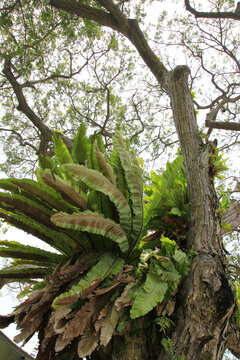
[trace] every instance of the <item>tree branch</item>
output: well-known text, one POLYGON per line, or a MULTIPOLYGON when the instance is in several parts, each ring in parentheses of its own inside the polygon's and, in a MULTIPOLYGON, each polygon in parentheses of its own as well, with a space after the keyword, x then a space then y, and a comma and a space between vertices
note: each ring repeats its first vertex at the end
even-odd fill
POLYGON ((104 11, 89 6, 72 0, 52 0, 48 3, 52 6, 56 8, 72 14, 80 16, 82 18, 91 20, 96 22, 100 24, 101 25, 109 27, 115 30, 119 28, 114 19, 111 15, 104 11))
POLYGON ((189 0, 185 0, 185 4, 186 10, 193 14, 195 17, 196 18, 204 18, 223 19, 229 19, 240 20, 240 15, 237 10, 239 8, 237 7, 235 11, 236 12, 204 12, 195 10, 190 4, 190 2, 189 0))
POLYGON ((228 130, 240 131, 240 123, 230 122, 219 122, 207 120, 205 122, 205 126, 211 128, 221 129, 228 130))
POLYGON ((132 97, 132 102, 137 116, 137 120, 139 121, 141 125, 141 129, 136 132, 132 135, 130 139, 130 143, 132 142, 134 138, 138 136, 142 133, 143 133, 144 129, 145 129, 144 122, 143 122, 139 113, 138 108, 139 103, 135 103, 134 99, 135 93, 132 97))
POLYGON ((123 28, 121 32, 126 35, 129 31, 128 22, 127 24, 127 19, 118 6, 114 4, 111 0, 97 0, 97 2, 109 12, 114 19, 116 23, 117 23, 119 28, 123 28))
POLYGON ((43 135, 50 140, 54 132, 47 127, 29 106, 24 96, 22 89, 22 87, 17 81, 11 70, 11 60, 6 58, 4 66, 3 73, 12 86, 12 87, 17 98, 19 104, 17 108, 20 111, 24 113, 35 126, 39 129, 42 134, 43 135))
POLYGON ((50 5, 62 10, 96 22, 100 24, 111 28, 126 36, 135 47, 144 61, 158 81, 167 92, 168 90, 168 85, 167 76, 168 72, 166 68, 152 50, 139 26, 137 20, 133 19, 128 19, 111 0, 98 0, 98 3, 107 10, 110 12, 108 13, 89 6, 78 3, 73 0, 51 0, 50 5))
POLYGON ((93 119, 89 117, 89 116, 85 114, 80 112, 75 105, 73 99, 71 99, 73 109, 75 110, 77 114, 78 114, 88 122, 92 124, 93 126, 101 128, 100 129, 99 134, 100 134, 104 136, 108 136, 106 137, 112 138, 114 134, 106 130, 102 125, 98 123, 93 119))
MULTIPOLYGON (((223 221, 229 225, 230 225, 231 229, 231 231, 234 231, 238 229, 240 225, 240 204, 237 200, 232 201, 232 202, 230 207, 223 216, 222 218, 222 222, 223 221)), ((230 231, 226 229, 222 229, 222 233, 223 235, 229 232, 230 231)))
MULTIPOLYGON (((42 136, 48 141, 52 141, 52 136, 55 132, 52 130, 42 122, 42 121, 37 115, 29 106, 22 91, 23 85, 19 84, 11 69, 11 61, 8 57, 5 60, 3 72, 7 79, 10 83, 12 87, 17 98, 19 104, 17 108, 17 110, 22 111, 20 112, 24 113, 34 126, 40 131, 42 136)), ((72 146, 72 140, 64 136, 62 136, 63 140, 70 149, 72 146)))
POLYGON ((13 11, 16 6, 20 3, 20 0, 16 0, 12 5, 2 7, 1 9, 0 7, 0 12, 5 12, 5 14, 3 14, 3 18, 4 17, 8 16, 9 13, 13 11))
POLYGON ((19 144, 24 147, 27 146, 31 147, 31 148, 37 152, 38 152, 38 149, 32 144, 30 142, 23 139, 22 135, 15 130, 11 129, 4 128, 0 128, 0 131, 12 132, 13 134, 17 136, 19 140, 19 144))
POLYGON ((229 98, 224 94, 213 101, 208 107, 212 108, 211 109, 211 110, 206 116, 206 120, 209 121, 215 121, 218 113, 221 109, 224 109, 224 105, 231 103, 234 103, 240 100, 240 96, 238 96, 234 98, 229 98), (218 102, 216 106, 214 108, 213 106, 214 101, 216 104, 216 100, 218 102))
POLYGON ((130 29, 130 33, 131 35, 129 39, 136 48, 142 58, 146 64, 163 88, 164 90, 169 91, 168 84, 168 71, 167 69, 151 49, 145 37, 138 24, 137 20, 133 19, 129 19, 130 29))

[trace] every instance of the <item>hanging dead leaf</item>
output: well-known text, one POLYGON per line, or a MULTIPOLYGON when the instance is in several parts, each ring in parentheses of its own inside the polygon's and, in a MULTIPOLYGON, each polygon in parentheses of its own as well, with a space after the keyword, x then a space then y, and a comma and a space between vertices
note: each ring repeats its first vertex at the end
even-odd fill
POLYGON ((113 282, 110 286, 94 290, 93 294, 97 296, 101 295, 108 292, 118 286, 121 282, 122 281, 115 281, 117 282, 113 282))
POLYGON ((102 323, 104 319, 107 315, 111 304, 109 301, 101 311, 98 317, 96 322, 94 324, 95 330, 98 332, 101 327, 102 323))
POLYGON ((154 240, 161 236, 162 231, 161 233, 161 231, 157 231, 153 233, 146 237, 141 241, 145 242, 149 242, 154 240))
POLYGON ((33 335, 34 332, 38 330, 38 328, 40 325, 42 321, 42 314, 39 314, 41 315, 34 320, 29 323, 27 327, 26 325, 23 330, 22 330, 20 334, 19 334, 14 337, 14 341, 18 343, 26 339, 30 336, 33 335))
POLYGON ((101 328, 100 337, 100 344, 104 346, 108 346, 107 345, 111 339, 114 331, 116 327, 122 312, 117 310, 115 305, 113 303, 111 307, 109 310, 107 317, 103 320, 101 328))
POLYGON ((57 334, 61 334, 64 330, 66 326, 67 322, 66 315, 68 314, 73 310, 68 307, 63 307, 53 310, 52 312, 47 325, 44 331, 44 337, 41 344, 41 349, 43 352, 52 337, 53 336, 57 334))
POLYGON ((107 302, 108 302, 111 295, 111 292, 105 296, 91 297, 88 302, 83 305, 82 307, 74 316, 69 322, 62 334, 60 334, 56 342, 55 349, 56 352, 62 351, 75 337, 82 335, 85 330, 91 326, 91 324, 95 322, 100 312, 107 302))
POLYGON ((75 337, 77 337, 82 334, 86 327, 88 327, 94 311, 94 307, 96 303, 96 297, 92 297, 89 302, 85 303, 82 307, 69 322, 65 328, 65 330, 58 338, 56 342, 55 349, 56 352, 62 351, 75 337))
POLYGON ((7 327, 16 320, 14 320, 14 315, 10 314, 8 315, 2 316, 1 314, 0 319, 0 328, 3 329, 7 327))
POLYGON ((78 355, 80 358, 84 358, 87 356, 91 355, 93 351, 97 348, 99 340, 99 335, 95 330, 93 326, 89 327, 91 328, 86 329, 81 337, 81 339, 78 344, 78 355))
POLYGON ((120 297, 116 299, 115 304, 115 308, 116 306, 117 311, 121 311, 124 307, 129 306, 131 304, 131 300, 129 296, 130 289, 134 286, 136 282, 130 282, 125 288, 120 297))

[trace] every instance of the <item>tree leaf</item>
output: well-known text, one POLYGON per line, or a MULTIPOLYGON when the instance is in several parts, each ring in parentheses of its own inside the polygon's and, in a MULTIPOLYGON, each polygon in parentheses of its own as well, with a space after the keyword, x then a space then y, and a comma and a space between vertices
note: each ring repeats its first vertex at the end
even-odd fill
POLYGON ((18 343, 26 339, 27 339, 33 335, 35 331, 37 331, 40 326, 42 322, 42 314, 39 315, 39 316, 32 321, 27 324, 21 332, 21 333, 15 336, 14 339, 15 342, 18 343))
POLYGON ((68 214, 64 213, 56 214, 51 217, 51 221, 56 225, 60 227, 71 229, 79 231, 84 231, 95 234, 99 234, 110 239, 118 244, 122 252, 128 251, 128 242, 126 236, 124 232, 118 224, 111 220, 103 217, 99 214, 88 211, 85 212, 81 213, 68 214))
POLYGON ((75 160, 78 164, 80 164, 84 165, 87 159, 87 146, 88 140, 86 136, 86 128, 84 123, 81 123, 78 130, 76 137, 74 138, 74 142, 72 150, 72 155, 75 160))
POLYGON ((27 216, 19 214, 15 214, 11 212, 1 209, 0 213, 0 217, 5 219, 6 222, 20 229, 37 237, 45 242, 57 250, 61 252, 69 255, 75 252, 77 247, 77 243, 73 238, 62 231, 58 231, 57 226, 54 230, 54 225, 50 222, 49 224, 52 226, 46 226, 35 220, 27 216))
POLYGON ((85 331, 92 327, 93 318, 97 318, 102 309, 109 300, 109 296, 101 296, 97 297, 93 296, 80 308, 80 310, 75 313, 73 318, 69 321, 67 325, 65 326, 64 331, 58 338, 55 347, 55 351, 60 351, 66 347, 73 339, 80 336, 84 334, 85 331))
POLYGON ((54 263, 58 263, 63 260, 65 256, 54 253, 47 251, 42 250, 38 248, 21 244, 17 242, 0 240, 0 256, 3 257, 19 258, 24 259, 34 260, 38 261, 54 263))
POLYGON ((50 217, 54 211, 43 205, 43 203, 39 204, 39 202, 29 199, 22 195, 5 193, 0 193, 0 207, 8 211, 12 211, 15 213, 21 213, 33 219, 38 221, 44 225, 51 226, 50 217))
POLYGON ((123 266, 125 261, 117 257, 112 254, 104 254, 100 259, 91 269, 84 278, 80 280, 78 284, 73 286, 68 292, 63 293, 55 299, 52 305, 54 307, 61 306, 62 302, 67 300, 67 298, 72 298, 73 296, 76 300, 82 296, 83 292, 87 289, 95 282, 99 280, 102 281, 107 277, 111 275, 115 275, 119 273, 123 266))
POLYGON ((97 318, 97 321, 95 321, 94 326, 94 327, 96 331, 96 332, 100 332, 99 331, 101 328, 103 321, 106 317, 108 314, 109 309, 111 304, 110 300, 109 302, 107 302, 105 306, 100 312, 97 318))
POLYGON ((119 131, 116 131, 113 143, 119 155, 122 167, 123 167, 126 179, 130 192, 130 196, 132 204, 133 218, 132 230, 131 235, 131 244, 130 246, 132 250, 136 243, 139 239, 143 228, 143 209, 142 196, 143 192, 142 187, 142 183, 139 182, 139 174, 137 175, 131 159, 129 154, 127 150, 121 134, 119 131))
POLYGON ((39 154, 39 158, 38 156, 39 162, 39 168, 43 170, 48 169, 54 172, 54 174, 59 175, 57 176, 62 177, 62 174, 57 164, 53 159, 48 156, 44 156, 43 154, 39 154))
POLYGON ((110 200, 114 203, 119 213, 120 221, 121 226, 126 233, 129 234, 131 230, 131 212, 130 208, 126 199, 120 190, 107 179, 106 177, 95 170, 89 169, 79 165, 73 165, 69 164, 64 166, 63 168, 69 171, 77 177, 89 187, 95 190, 99 191, 108 196, 110 200))
POLYGON ((116 179, 112 168, 110 164, 108 164, 104 155, 99 149, 98 145, 96 140, 94 144, 94 149, 96 154, 96 158, 98 163, 98 168, 101 173, 114 185, 116 186, 116 179))
POLYGON ((87 209, 87 205, 86 201, 82 195, 80 193, 80 188, 76 188, 78 187, 74 184, 74 181, 71 182, 70 180, 62 179, 56 175, 54 175, 48 170, 44 170, 46 171, 41 171, 39 172, 41 177, 45 184, 46 184, 61 194, 65 201, 66 201, 79 208, 84 210, 87 209))
POLYGON ((129 202, 129 190, 127 182, 125 176, 123 168, 121 164, 120 157, 116 149, 114 148, 111 154, 111 156, 110 163, 114 171, 114 173, 116 177, 116 181, 118 189, 122 192, 127 201, 129 202))
POLYGON ((89 327, 92 317, 95 311, 95 307, 97 299, 98 298, 91 298, 90 301, 86 302, 81 308, 67 324, 65 327, 64 332, 59 336, 55 346, 55 351, 62 351, 74 338, 79 336, 83 334, 84 330, 89 327))
POLYGON ((182 168, 183 166, 183 156, 181 155, 175 159, 172 163, 167 163, 166 170, 160 175, 152 171, 151 176, 152 183, 144 188, 145 193, 149 195, 145 199, 147 203, 144 208, 144 227, 146 230, 153 229, 164 230, 166 231, 168 227, 175 230, 176 228, 176 223, 171 215, 175 215, 181 218, 181 224, 180 228, 183 229, 186 224, 188 216, 188 207, 189 209, 188 200, 186 178, 182 168), (166 219, 171 220, 167 224, 166 219))
POLYGON ((0 315, 0 328, 3 329, 7 327, 12 323, 14 322, 14 316, 11 312, 11 314, 5 315, 0 315))
POLYGON ((142 291, 138 291, 133 303, 130 313, 131 318, 134 319, 144 315, 153 309, 158 303, 162 302, 166 293, 168 289, 168 285, 165 281, 159 280, 159 277, 155 274, 149 272, 147 275, 146 281, 142 289, 142 291))
POLYGON ((44 337, 41 343, 41 348, 42 352, 45 349, 49 342, 51 338, 57 334, 61 334, 64 330, 66 326, 67 322, 66 316, 73 310, 67 306, 56 309, 53 310, 50 317, 46 327, 45 328, 44 333, 44 337))
POLYGON ((33 197, 33 199, 39 198, 49 205, 55 209, 68 212, 72 212, 74 207, 67 202, 63 200, 59 192, 58 192, 54 190, 50 187, 49 186, 45 186, 33 180, 27 179, 9 179, 10 182, 18 187, 19 190, 23 189, 25 191, 24 195, 33 197))
POLYGON ((166 258, 157 263, 153 260, 151 261, 150 266, 150 271, 156 273, 156 274, 159 278, 159 279, 167 282, 170 281, 177 282, 180 280, 181 276, 176 269, 173 263, 170 259, 166 258))
POLYGON ((114 331, 116 327, 118 322, 121 315, 121 312, 117 310, 116 306, 113 303, 109 310, 107 315, 103 320, 101 327, 100 334, 100 344, 104 346, 108 346, 107 345, 111 339, 114 331))
POLYGON ((171 214, 176 215, 180 217, 182 216, 182 212, 178 209, 179 208, 173 207, 170 212, 171 214))
POLYGON ((78 344, 78 350, 77 348, 79 358, 85 358, 86 356, 90 356, 95 349, 97 348, 99 340, 99 333, 96 332, 93 326, 91 326, 85 330, 78 344))
POLYGON ((136 283, 134 282, 130 282, 125 288, 121 295, 121 296, 116 299, 115 304, 117 311, 119 311, 125 307, 130 305, 131 301, 132 301, 129 296, 129 293, 131 289, 136 283))
POLYGON ((68 163, 73 163, 73 160, 71 155, 61 136, 56 133, 54 133, 52 137, 54 145, 54 151, 57 162, 60 165, 68 163))
POLYGON ((186 275, 189 273, 190 265, 190 261, 187 255, 188 254, 186 254, 180 250, 176 249, 174 254, 173 257, 173 258, 176 262, 176 269, 180 272, 178 273, 186 275))
POLYGON ((10 267, 7 269, 0 270, 0 280, 1 278, 8 279, 21 279, 40 278, 44 278, 48 275, 52 273, 52 269, 48 267, 39 267, 34 265, 30 265, 26 264, 27 265, 23 265, 14 267, 10 267))

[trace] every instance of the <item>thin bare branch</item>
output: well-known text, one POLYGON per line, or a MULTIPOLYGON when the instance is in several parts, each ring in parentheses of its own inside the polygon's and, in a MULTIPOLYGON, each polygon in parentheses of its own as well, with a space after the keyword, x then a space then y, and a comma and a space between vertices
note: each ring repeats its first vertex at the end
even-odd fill
POLYGON ((140 102, 138 103, 137 104, 134 100, 134 97, 135 93, 132 97, 132 102, 137 116, 137 120, 139 121, 141 125, 141 129, 136 132, 132 135, 130 139, 130 143, 132 142, 134 138, 138 136, 142 133, 143 133, 144 129, 145 129, 144 122, 142 120, 138 110, 138 106, 140 102))
POLYGON ((100 24, 111 28, 121 33, 127 37, 135 47, 144 61, 158 81, 167 92, 168 88, 168 73, 167 69, 152 50, 139 26, 138 21, 134 19, 127 19, 117 6, 118 5, 113 4, 111 0, 98 0, 99 4, 111 12, 108 13, 89 6, 78 3, 73 0, 51 0, 50 5, 62 10, 96 22, 100 24))
POLYGON ((16 0, 13 4, 6 6, 2 6, 4 7, 0 8, 0 12, 6 12, 3 14, 3 18, 4 17, 8 16, 9 13, 13 11, 16 6, 20 3, 20 0, 16 0))
POLYGON ((3 73, 11 84, 18 101, 19 105, 18 105, 17 109, 25 114, 34 125, 41 131, 42 135, 43 135, 50 140, 54 132, 48 128, 45 124, 43 124, 41 120, 37 115, 29 106, 27 102, 23 93, 21 84, 19 84, 11 69, 11 60, 7 58, 6 57, 4 66, 3 73))
POLYGON ((189 0, 185 0, 185 4, 186 10, 193 14, 196 17, 194 18, 199 18, 218 19, 229 19, 240 20, 240 13, 236 10, 239 8, 236 8, 235 12, 231 11, 232 12, 208 12, 198 11, 191 6, 189 0))
POLYGON ((72 61, 71 54, 68 49, 64 49, 68 52, 69 52, 70 61, 69 68, 70 66, 70 71, 69 75, 59 74, 53 74, 44 78, 39 79, 32 81, 27 81, 21 85, 22 88, 27 87, 33 87, 34 89, 34 85, 47 82, 51 80, 60 79, 70 79, 74 77, 75 75, 80 74, 80 73, 88 64, 91 58, 92 58, 94 54, 93 54, 88 58, 87 58, 85 62, 78 70, 74 71, 72 69, 72 61))
POLYGON ((24 147, 27 146, 31 147, 31 148, 37 152, 38 151, 37 147, 36 147, 31 143, 30 142, 25 140, 20 133, 15 130, 6 128, 0 128, 0 131, 9 132, 10 132, 17 136, 18 140, 20 145, 24 147))

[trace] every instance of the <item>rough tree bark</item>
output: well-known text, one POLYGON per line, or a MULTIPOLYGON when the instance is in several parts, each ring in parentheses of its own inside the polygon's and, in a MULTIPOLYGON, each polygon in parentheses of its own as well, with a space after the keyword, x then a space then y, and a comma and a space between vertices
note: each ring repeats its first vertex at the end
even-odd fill
POLYGON ((240 125, 239 123, 229 122, 224 122, 208 121, 208 119, 205 123, 205 126, 210 128, 214 128, 235 131, 240 131, 240 125))
MULTIPOLYGON (((220 360, 227 346, 230 347, 231 323, 234 324, 234 312, 235 302, 233 293, 228 281, 228 271, 221 240, 221 232, 220 219, 216 211, 219 205, 214 189, 212 173, 209 168, 209 158, 213 148, 213 143, 203 144, 199 135, 193 100, 188 87, 188 78, 190 71, 187 66, 178 66, 172 71, 168 71, 164 65, 151 50, 136 20, 128 19, 111 0, 97 0, 100 6, 106 10, 98 10, 71 0, 51 0, 50 4, 57 8, 97 22, 121 33, 127 37, 135 47, 142 58, 161 86, 169 94, 175 124, 184 158, 184 164, 187 181, 190 204, 189 230, 185 248, 189 251, 192 247, 197 253, 192 262, 190 274, 182 283, 177 295, 175 310, 173 314, 174 327, 169 335, 172 346, 172 358, 177 359, 181 356, 186 360, 220 360)), ((119 344, 117 339, 113 340, 111 350, 108 354, 109 358, 122 360, 151 359, 168 360, 170 356, 159 344, 160 336, 156 344, 149 349, 148 345, 149 341, 141 330, 141 342, 139 347, 139 338, 134 341, 129 337, 125 335, 125 345, 127 350, 121 355, 117 356, 115 350, 119 344)), ((234 336, 235 350, 240 356, 240 350, 236 351, 240 339, 234 336)), ((104 358, 98 353, 98 359, 104 358)))
MULTIPOLYGON (((222 219, 225 223, 229 224, 231 228, 231 231, 236 231, 239 229, 240 223, 240 203, 237 201, 232 201, 232 202, 230 207, 223 216, 222 219)), ((222 229, 222 234, 224 234, 228 232, 230 230, 224 229, 222 229)), ((239 187, 239 185, 236 186, 239 187)))
MULTIPOLYGON (((186 246, 189 251, 192 246, 198 254, 193 261, 190 274, 179 293, 175 318, 176 327, 172 335, 172 339, 176 349, 176 356, 185 355, 185 359, 221 359, 224 350, 221 335, 226 321, 220 322, 226 315, 233 304, 233 296, 225 309, 220 309, 218 302, 221 296, 222 275, 226 280, 224 259, 221 246, 221 235, 220 220, 216 214, 218 204, 209 168, 209 158, 211 151, 211 144, 203 145, 199 136, 193 102, 188 86, 187 79, 190 71, 185 65, 177 68, 170 75, 170 95, 175 124, 178 134, 184 158, 184 163, 187 180, 190 205, 189 232, 186 246)), ((166 359, 166 355, 161 353, 159 359, 166 359)))

